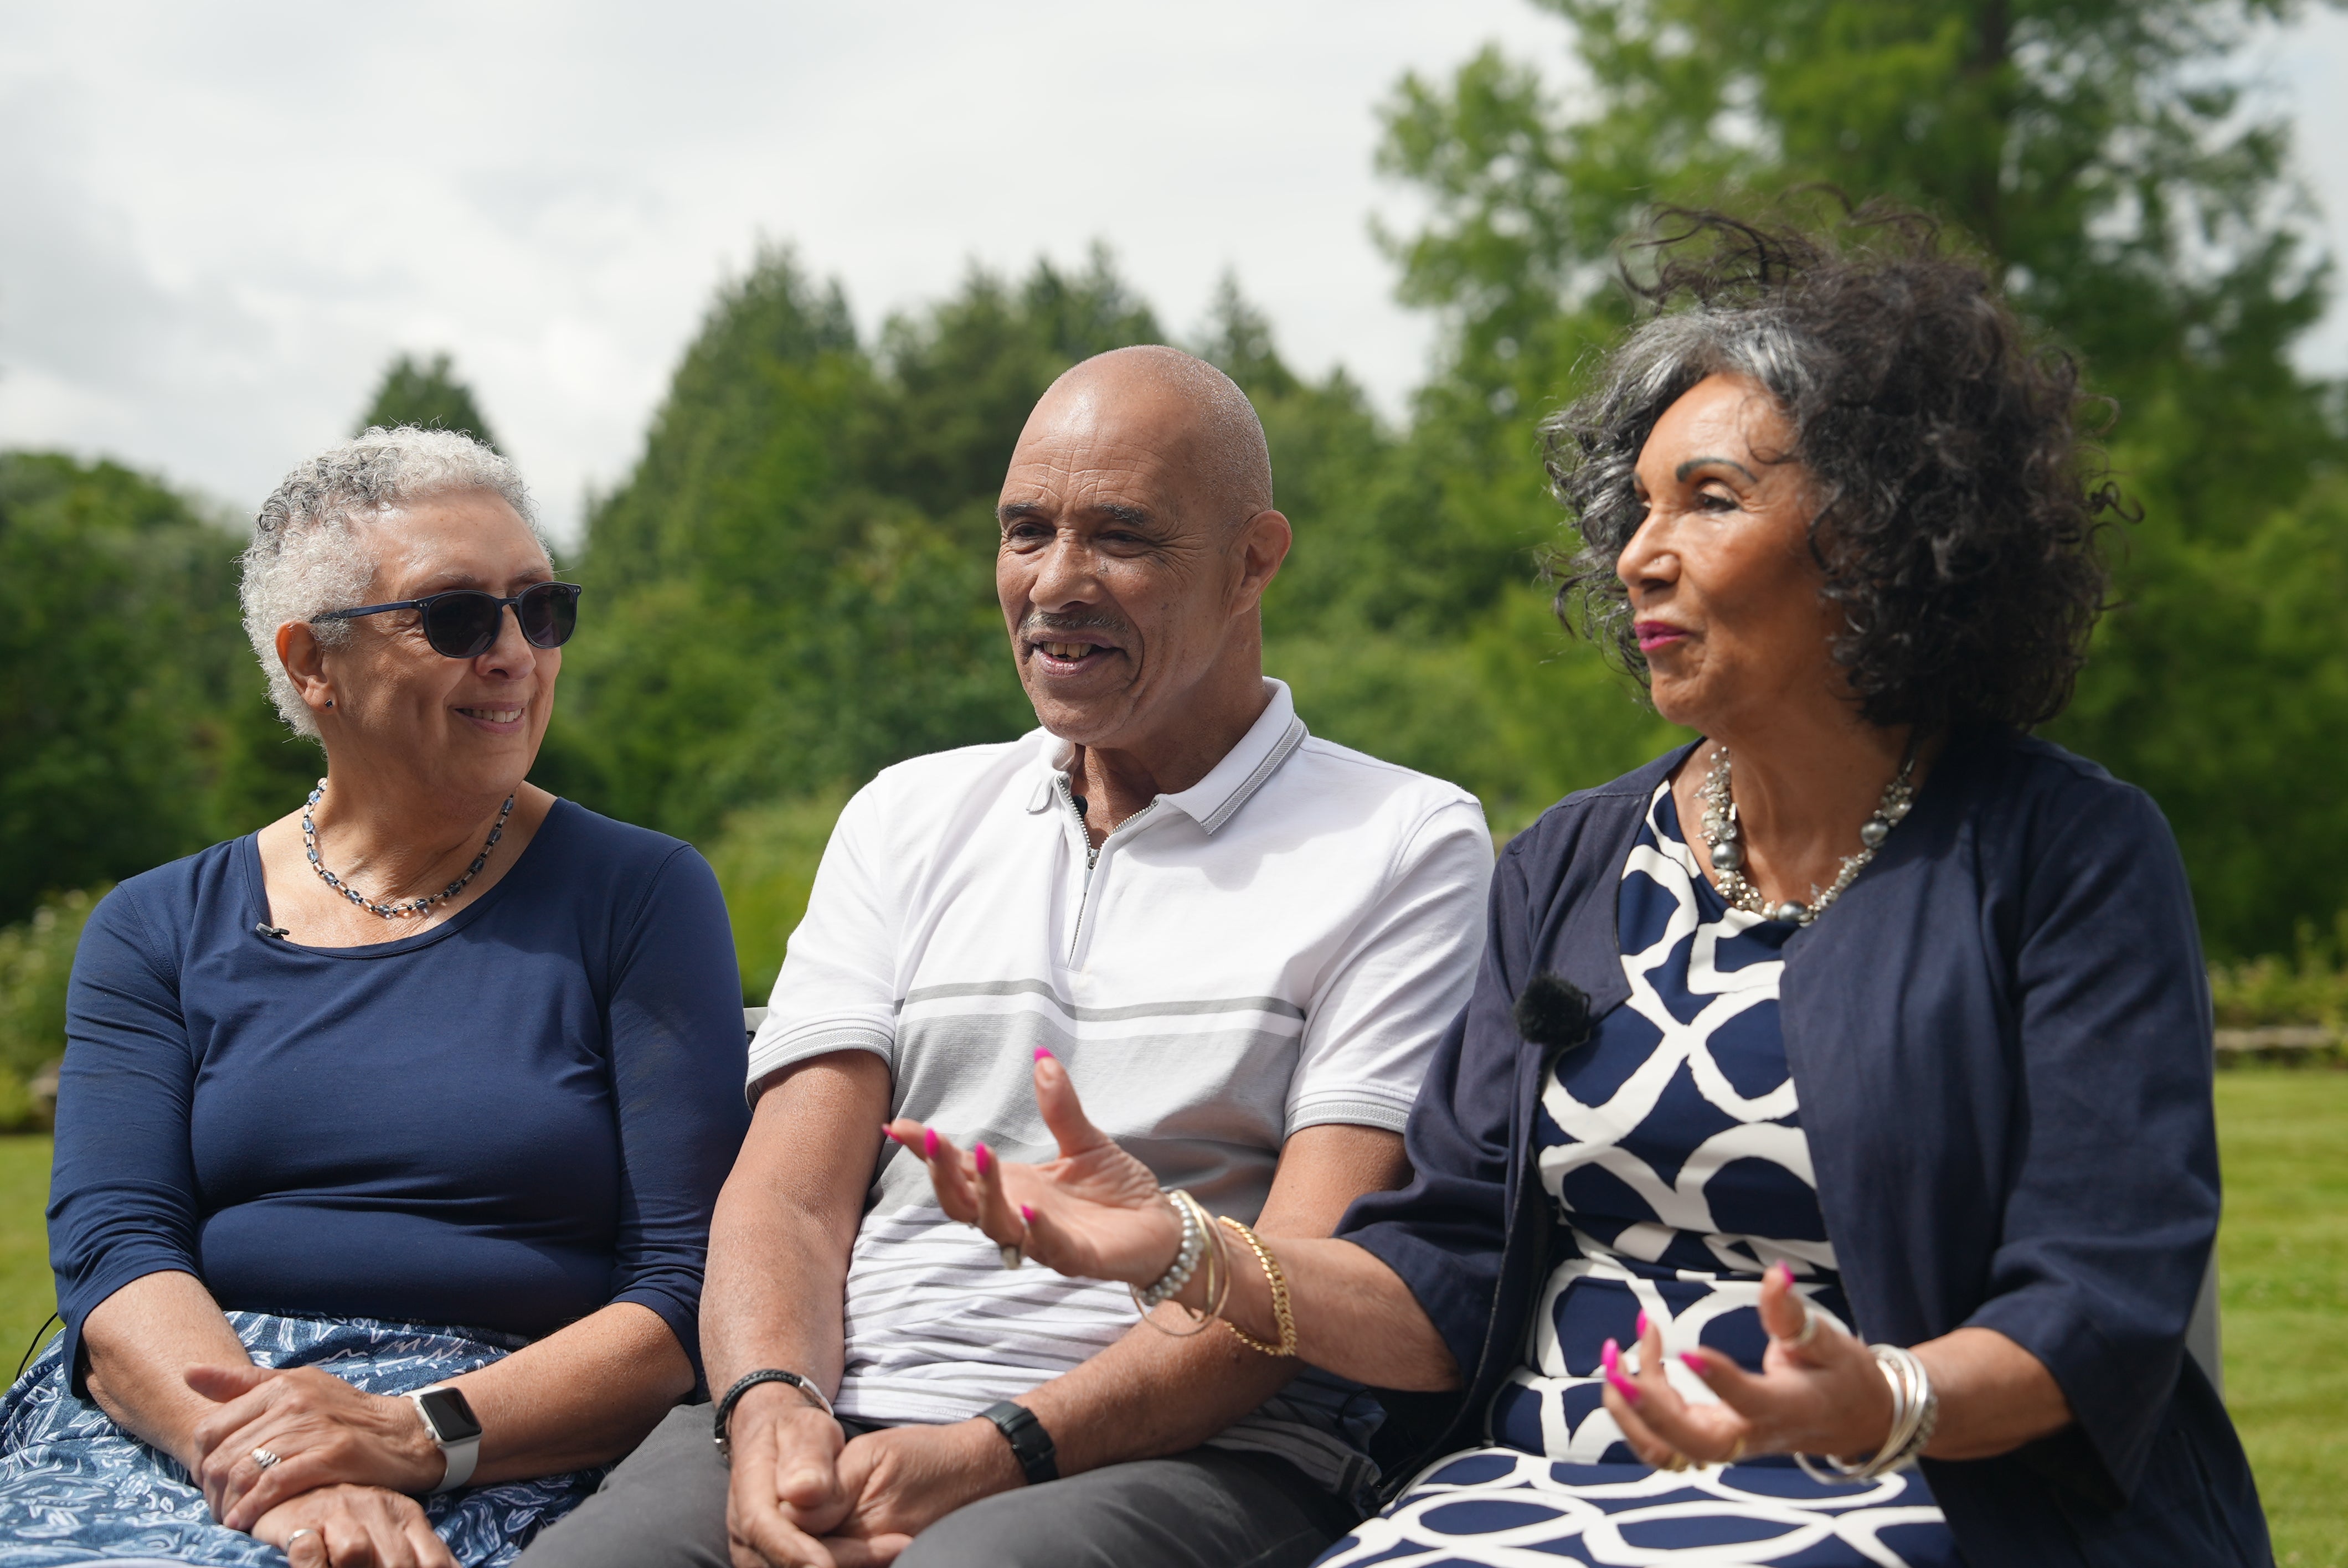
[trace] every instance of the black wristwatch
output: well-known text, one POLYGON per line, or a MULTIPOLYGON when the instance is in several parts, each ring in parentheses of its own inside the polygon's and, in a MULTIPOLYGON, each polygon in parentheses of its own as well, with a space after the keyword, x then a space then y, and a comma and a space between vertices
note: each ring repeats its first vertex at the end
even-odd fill
POLYGON ((1058 1480, 1054 1440, 1032 1410, 1015 1402, 1004 1399, 981 1411, 979 1416, 995 1425, 1008 1441, 1029 1485, 1058 1480))

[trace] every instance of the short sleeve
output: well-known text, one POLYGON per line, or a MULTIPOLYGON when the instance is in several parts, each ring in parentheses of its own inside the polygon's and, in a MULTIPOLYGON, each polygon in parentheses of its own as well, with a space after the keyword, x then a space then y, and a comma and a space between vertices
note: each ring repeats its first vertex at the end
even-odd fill
POLYGON ((2215 1233, 2220 1205, 2213 1111, 2209 999, 2186 873, 2166 823, 2150 799, 2136 789, 2108 784, 2080 795, 2067 817, 2043 826, 2017 911, 2014 979, 2021 1061, 2020 1151, 1984 1304, 1967 1321, 2009 1337, 2048 1367, 2116 1494, 2133 1491, 2176 1383, 2185 1335, 2215 1233))
POLYGON ((1405 1132, 1412 1179, 1399 1190, 1365 1194, 1351 1205, 1335 1233, 1375 1255, 1403 1279, 1444 1338, 1465 1377, 1477 1366, 1500 1279, 1508 1218, 1515 1086, 1524 1045, 1513 1024, 1513 1001, 1531 967, 1531 933, 1520 838, 1502 858, 1489 892, 1489 930, 1468 1005, 1445 1029, 1405 1132))
POLYGON ((1468 998, 1484 940, 1486 897, 1494 858, 1482 811, 1472 800, 1457 798, 1431 812, 1402 844, 1378 895, 1354 925, 1313 999, 1286 1108, 1287 1132, 1329 1123, 1358 1124, 1401 1132, 1437 1042, 1468 998))
POLYGON ((640 1304, 662 1317, 698 1369, 698 1305, 714 1204, 747 1132, 747 1116, 739 1091, 744 1051, 738 974, 725 903, 708 863, 689 846, 680 845, 664 859, 616 949, 609 1001, 610 1050, 621 1147, 623 1189, 612 1300, 640 1304))
POLYGON ((885 774, 856 794, 842 812, 822 856, 805 917, 791 936, 771 997, 768 1012, 750 1049, 747 1080, 752 1087, 782 1068, 832 1051, 862 1049, 892 1062, 896 1030, 895 911, 887 891, 884 794, 891 776, 885 774))
POLYGON ((60 1073, 48 1223, 59 1312, 66 1325, 65 1354, 77 1394, 86 1370, 81 1334, 88 1314, 120 1288, 150 1273, 179 1272, 200 1276, 196 1240, 200 1204, 190 1136, 196 1070, 180 1007, 175 966, 157 948, 129 888, 118 888, 102 900, 83 929, 69 981, 66 1050, 60 1073))

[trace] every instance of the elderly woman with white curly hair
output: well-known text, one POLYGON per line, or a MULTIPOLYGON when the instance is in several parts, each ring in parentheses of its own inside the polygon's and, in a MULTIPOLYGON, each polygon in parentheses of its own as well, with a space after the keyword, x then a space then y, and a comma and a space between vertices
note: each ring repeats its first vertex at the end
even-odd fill
POLYGON ((501 456, 460 435, 376 429, 300 466, 263 507, 244 563, 245 624, 286 721, 324 747, 327 774, 306 800, 266 828, 123 882, 92 916, 74 968, 49 1218, 64 1332, 0 1403, 0 1566, 24 1568, 109 1561, 439 1568, 505 1563, 697 1385, 696 1315, 709 1214, 746 1125, 738 981, 726 913, 710 868, 686 844, 603 818, 525 782, 548 723, 581 589, 558 580, 520 478, 501 456))

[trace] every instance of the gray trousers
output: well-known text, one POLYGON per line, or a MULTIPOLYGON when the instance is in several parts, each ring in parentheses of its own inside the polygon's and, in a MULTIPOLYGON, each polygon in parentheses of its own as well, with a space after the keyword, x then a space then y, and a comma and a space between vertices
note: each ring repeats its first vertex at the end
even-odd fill
MULTIPOLYGON (((1303 1568, 1355 1523, 1356 1513, 1282 1460, 1204 1447, 1167 1458, 1122 1463, 981 1500, 934 1522, 896 1560, 900 1568, 1303 1568)), ((517 1568, 730 1568, 725 1522, 728 1478, 710 1439, 711 1407, 705 1404, 675 1409, 582 1507, 539 1537, 521 1556, 517 1568)))

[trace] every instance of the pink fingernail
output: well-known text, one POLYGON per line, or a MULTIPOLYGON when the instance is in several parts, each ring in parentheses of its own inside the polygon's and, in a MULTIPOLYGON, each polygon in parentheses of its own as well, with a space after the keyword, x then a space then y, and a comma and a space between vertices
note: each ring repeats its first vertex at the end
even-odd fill
POLYGON ((1618 1371, 1610 1371, 1607 1375, 1608 1380, 1614 1389, 1623 1397, 1626 1401, 1634 1406, 1640 1402, 1642 1396, 1636 1386, 1618 1371))
POLYGON ((924 1150, 925 1157, 933 1159, 937 1155, 939 1147, 939 1139, 934 1128, 925 1130, 924 1140, 924 1150))
POLYGON ((1682 1353, 1680 1358, 1690 1369, 1700 1377, 1704 1376, 1709 1371, 1709 1363, 1705 1358, 1695 1353, 1682 1353))
POLYGON ((1023 1222, 1032 1225, 1035 1216, 1035 1211, 1029 1205, 1023 1204, 1018 1207, 1023 1222))
POLYGON ((1789 1266, 1780 1260, 1771 1266, 1770 1272, 1780 1285, 1790 1286, 1794 1278, 1789 1266))
POLYGON ((1053 1060, 1053 1054, 1048 1049, 1040 1046, 1035 1049, 1034 1056, 1036 1061, 1053 1060))
POLYGON ((990 1171, 993 1162, 991 1152, 986 1144, 982 1142, 975 1145, 973 1154, 976 1170, 982 1176, 990 1171))
POLYGON ((1649 1321, 1647 1314, 1643 1309, 1637 1316, 1635 1329, 1636 1336, 1641 1338, 1644 1337, 1647 1332, 1649 1321))
POLYGON ((892 1123, 885 1121, 880 1125, 880 1131, 884 1138, 893 1138, 892 1123))
POLYGON ((1610 1378, 1616 1375, 1619 1371, 1620 1353, 1617 1342, 1610 1337, 1602 1344, 1601 1359, 1602 1368, 1610 1378))

